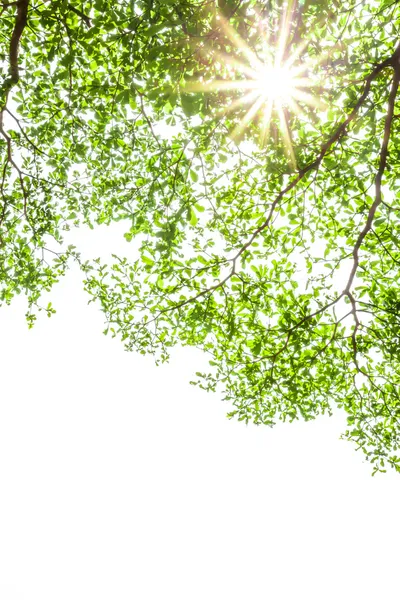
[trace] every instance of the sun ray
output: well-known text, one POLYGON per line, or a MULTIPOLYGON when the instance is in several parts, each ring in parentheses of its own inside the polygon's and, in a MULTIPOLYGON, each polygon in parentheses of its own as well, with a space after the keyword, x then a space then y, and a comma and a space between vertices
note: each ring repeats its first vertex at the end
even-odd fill
POLYGON ((235 81, 231 80, 215 80, 207 82, 199 81, 190 82, 186 84, 185 88, 184 88, 186 92, 208 92, 212 91, 247 90, 254 90, 255 88, 254 80, 243 79, 235 81))
POLYGON ((237 48, 247 59, 250 65, 256 68, 262 68, 263 64, 258 58, 256 54, 241 37, 227 21, 224 17, 220 16, 221 25, 224 31, 230 40, 237 48))
POLYGON ((231 134, 231 137, 234 139, 240 136, 243 132, 247 126, 253 119, 261 107, 264 102, 263 97, 259 97, 250 108, 246 114, 241 120, 231 134))
POLYGON ((323 110, 327 107, 324 102, 317 97, 302 90, 296 89, 293 93, 292 97, 303 102, 311 107, 323 110))
MULTIPOLYGON (((236 71, 244 74, 250 77, 254 77, 255 70, 244 62, 237 58, 227 54, 214 49, 212 52, 212 58, 217 59, 216 64, 221 64, 221 66, 229 65, 236 69, 236 71)), ((200 49, 202 55, 209 58, 209 56, 205 48, 200 49)))
MULTIPOLYGON (((256 41, 256 46, 253 50, 249 45, 222 15, 217 17, 228 40, 237 50, 237 57, 213 49, 210 55, 224 77, 216 79, 193 81, 185 85, 184 92, 233 92, 233 97, 225 107, 216 111, 213 116, 219 118, 243 107, 250 106, 231 133, 231 137, 236 138, 240 137, 251 122, 258 122, 260 130, 259 141, 263 147, 269 141, 272 119, 277 124, 289 164, 295 168, 296 160, 292 134, 290 128, 290 115, 302 116, 306 106, 316 109, 325 109, 323 102, 311 92, 314 85, 310 75, 318 61, 311 62, 304 57, 308 42, 302 42, 292 49, 290 40, 293 12, 296 0, 288 0, 287 6, 282 12, 279 23, 273 21, 269 32, 265 32, 268 24, 260 19, 261 40, 256 41), (279 36, 274 33, 279 24, 279 36)), ((201 52, 208 53, 204 47, 201 52)))
POLYGON ((288 107, 292 112, 294 114, 297 116, 301 116, 305 114, 305 112, 303 108, 299 104, 296 100, 295 97, 292 97, 288 99, 287 103, 288 107))
POLYGON ((219 119, 220 118, 230 113, 235 111, 237 108, 245 106, 251 103, 256 101, 259 97, 259 93, 253 90, 244 96, 235 100, 228 105, 218 111, 216 115, 219 119))
POLYGON ((280 106, 277 111, 280 123, 280 127, 281 131, 284 141, 284 148, 286 152, 288 158, 292 167, 292 168, 296 168, 296 160, 293 147, 292 140, 286 118, 284 110, 282 106, 280 106))
POLYGON ((282 14, 280 29, 281 33, 279 37, 275 53, 275 67, 279 68, 282 64, 284 56, 287 46, 288 39, 290 32, 290 19, 292 12, 293 4, 293 0, 289 0, 288 4, 282 14))
POLYGON ((273 103, 272 99, 268 99, 261 119, 261 130, 260 135, 261 145, 264 146, 266 145, 269 135, 271 119, 273 107, 273 103))
MULTIPOLYGON (((289 68, 291 68, 305 51, 309 43, 308 40, 304 41, 298 45, 296 49, 291 50, 290 55, 285 61, 285 65, 289 68)), ((301 68, 305 65, 299 65, 298 69, 299 68, 301 68)))

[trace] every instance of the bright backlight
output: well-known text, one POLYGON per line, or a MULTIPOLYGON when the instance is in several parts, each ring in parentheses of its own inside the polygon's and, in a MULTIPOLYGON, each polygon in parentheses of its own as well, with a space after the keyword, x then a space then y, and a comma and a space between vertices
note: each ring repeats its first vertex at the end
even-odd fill
POLYGON ((290 118, 294 115, 300 117, 303 112, 302 106, 321 107, 321 101, 306 89, 313 87, 309 76, 310 64, 301 56, 305 46, 301 45, 289 53, 287 45, 290 30, 291 10, 289 6, 283 13, 279 38, 273 42, 266 33, 262 48, 255 51, 249 46, 223 17, 219 17, 221 27, 232 44, 236 47, 238 55, 214 53, 213 56, 218 62, 225 77, 191 83, 184 88, 190 92, 199 91, 203 92, 224 91, 232 93, 236 91, 237 95, 220 111, 221 115, 249 106, 231 133, 232 138, 240 137, 248 125, 254 120, 260 124, 260 141, 263 146, 268 142, 272 120, 279 129, 288 158, 293 167, 297 166, 290 129, 290 118))
POLYGON ((290 101, 293 95, 295 88, 295 80, 289 69, 282 67, 266 67, 260 71, 254 81, 255 88, 263 95, 265 99, 270 99, 279 102, 283 104, 290 101))

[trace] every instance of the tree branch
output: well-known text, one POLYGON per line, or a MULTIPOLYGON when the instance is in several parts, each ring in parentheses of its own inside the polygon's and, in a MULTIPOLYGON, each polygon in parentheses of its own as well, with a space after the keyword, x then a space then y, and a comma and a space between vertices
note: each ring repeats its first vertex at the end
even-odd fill
POLYGON ((394 64, 394 57, 398 58, 400 51, 400 44, 392 56, 376 66, 365 81, 364 91, 348 116, 336 129, 328 140, 322 146, 319 154, 317 158, 302 169, 300 169, 297 175, 276 197, 272 204, 266 220, 254 231, 250 238, 237 253, 232 260, 236 260, 242 254, 250 247, 256 237, 269 226, 275 209, 283 197, 297 185, 305 176, 309 172, 319 167, 323 159, 334 144, 345 134, 347 129, 350 124, 356 117, 359 110, 369 94, 372 83, 384 69, 394 64))
POLYGON ((400 82, 400 44, 388 64, 393 67, 394 73, 389 97, 387 114, 385 120, 383 141, 381 146, 378 170, 375 179, 375 199, 369 210, 366 223, 359 235, 353 250, 353 265, 344 293, 348 296, 359 265, 359 250, 364 240, 371 229, 376 212, 379 206, 382 202, 382 180, 387 163, 388 153, 388 146, 390 138, 391 127, 394 116, 394 111, 396 98, 400 82))
MULTIPOLYGON (((6 80, 4 88, 4 101, 0 111, 0 135, 4 138, 7 148, 7 156, 3 172, 3 177, 1 187, 1 192, 4 197, 4 183, 8 163, 16 170, 20 184, 23 197, 25 218, 27 218, 27 193, 23 178, 23 173, 14 160, 12 154, 12 140, 4 128, 4 113, 7 109, 7 104, 10 91, 18 82, 20 78, 18 57, 21 37, 26 26, 29 0, 20 0, 16 3, 17 9, 17 13, 13 30, 10 41, 9 52, 9 67, 10 77, 6 80)), ((5 202, 1 222, 4 218, 6 204, 5 202)))
POLYGON ((74 13, 82 19, 87 27, 90 28, 92 25, 90 17, 89 17, 84 13, 80 10, 76 8, 71 4, 68 4, 68 9, 72 12, 74 13))
POLYGON ((20 42, 22 34, 27 23, 27 17, 29 0, 20 0, 17 4, 17 14, 14 29, 11 36, 9 53, 11 85, 18 83, 20 77, 19 72, 19 66, 18 59, 20 42))
POLYGON ((380 163, 378 173, 375 180, 376 190, 376 200, 370 210, 367 224, 358 238, 356 251, 357 261, 353 267, 352 274, 345 289, 336 298, 314 313, 303 318, 288 331, 288 336, 283 348, 279 352, 283 351, 287 346, 294 330, 309 319, 323 312, 328 308, 334 305, 344 296, 348 297, 352 305, 352 311, 356 324, 355 334, 359 326, 357 315, 354 310, 354 299, 351 294, 350 290, 358 264, 358 250, 371 227, 372 221, 377 208, 382 200, 381 195, 381 185, 383 173, 386 166, 391 124, 393 117, 395 100, 400 78, 400 43, 392 56, 377 65, 366 79, 363 92, 346 119, 340 124, 321 148, 317 158, 300 170, 296 176, 276 197, 272 203, 266 219, 253 233, 248 240, 229 261, 232 265, 232 269, 222 280, 190 297, 161 311, 150 323, 156 320, 162 314, 181 308, 223 287, 235 273, 237 260, 251 245, 257 236, 270 225, 275 208, 286 194, 290 191, 311 171, 318 168, 326 155, 332 147, 346 132, 349 125, 356 117, 359 110, 368 96, 373 82, 384 69, 390 66, 395 69, 395 73, 389 99, 389 108, 385 123, 385 133, 380 156, 380 163))
POLYGON ((41 154, 50 158, 48 154, 42 150, 34 143, 30 137, 28 137, 21 125, 21 123, 19 119, 6 107, 5 106, 4 111, 8 113, 16 123, 22 135, 29 144, 33 147, 35 151, 41 154))

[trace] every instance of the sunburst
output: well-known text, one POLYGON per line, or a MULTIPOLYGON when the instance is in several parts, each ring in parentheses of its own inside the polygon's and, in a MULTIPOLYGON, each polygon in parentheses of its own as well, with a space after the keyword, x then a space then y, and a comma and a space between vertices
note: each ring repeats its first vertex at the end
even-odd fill
MULTIPOLYGON (((304 105, 321 108, 322 104, 308 89, 313 85, 309 75, 310 65, 304 58, 305 45, 298 46, 296 50, 288 53, 288 41, 291 17, 289 8, 284 13, 279 27, 280 35, 276 43, 271 43, 267 32, 263 33, 261 47, 256 50, 252 49, 226 21, 220 16, 221 27, 238 52, 238 56, 212 53, 216 66, 220 65, 226 75, 226 79, 199 80, 187 86, 186 91, 200 91, 204 92, 219 91, 234 91, 241 93, 217 114, 221 116, 246 106, 250 106, 231 134, 233 138, 239 137, 253 120, 260 122, 260 140, 263 145, 268 141, 272 117, 277 117, 276 121, 283 140, 285 149, 292 166, 296 164, 295 155, 287 115, 291 114, 302 115, 304 105)), ((266 24, 260 20, 260 27, 266 24)))

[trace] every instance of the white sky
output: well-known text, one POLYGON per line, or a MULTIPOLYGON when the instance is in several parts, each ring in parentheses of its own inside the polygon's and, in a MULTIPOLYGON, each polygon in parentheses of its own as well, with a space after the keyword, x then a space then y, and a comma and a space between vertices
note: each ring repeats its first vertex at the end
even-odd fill
MULTIPOLYGON (((176 352, 170 364, 155 368, 152 359, 125 353, 120 343, 102 335, 103 317, 80 290, 77 273, 71 272, 50 297, 58 312, 51 320, 42 315, 31 332, 24 323, 25 301, 0 309, 1 363, 0 432, 0 598, 6 600, 245 600, 366 600, 399 599, 400 477, 392 473, 370 477, 371 469, 349 443, 337 440, 343 424, 340 418, 277 426, 274 430, 226 420, 227 405, 187 383, 204 362, 203 355, 186 350, 176 352)), ((94 254, 111 239, 103 231, 80 234, 80 243, 94 254)))

